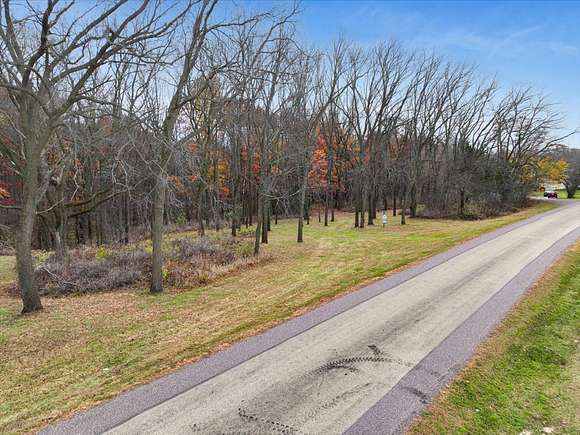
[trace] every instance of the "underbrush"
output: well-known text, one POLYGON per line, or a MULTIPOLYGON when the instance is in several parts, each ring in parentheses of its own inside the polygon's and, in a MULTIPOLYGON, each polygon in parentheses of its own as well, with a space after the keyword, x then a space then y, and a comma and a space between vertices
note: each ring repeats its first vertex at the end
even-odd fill
MULTIPOLYGON (((57 258, 54 254, 37 258, 37 265, 35 275, 41 294, 47 296, 60 296, 79 293, 90 293, 118 289, 146 280, 150 277, 150 248, 142 247, 110 246, 84 247, 69 251, 67 259, 63 261, 57 258)), ((249 241, 230 237, 216 238, 181 238, 168 241, 164 249, 165 266, 163 272, 165 282, 172 286, 181 286, 204 285, 220 276, 233 271, 243 266, 252 264, 258 261, 252 254, 252 247, 249 241)))
POLYGON ((231 237, 217 239, 203 237, 194 239, 181 239, 173 240, 170 245, 170 253, 164 269, 164 276, 168 284, 177 287, 196 285, 205 285, 219 277, 241 268, 255 264, 264 258, 253 257, 253 246, 250 241, 231 237))
POLYGON ((40 293, 44 295, 59 296, 74 293, 88 293, 124 287, 143 279, 146 272, 146 266, 149 262, 149 254, 139 249, 106 252, 103 248, 80 248, 69 251, 69 258, 65 261, 58 260, 54 253, 36 267, 35 274, 40 293))
POLYGON ((529 202, 519 203, 518 206, 503 204, 503 205, 475 202, 470 202, 466 203, 462 214, 459 214, 457 209, 434 209, 425 207, 421 207, 418 212, 418 217, 429 219, 451 219, 474 220, 480 220, 503 216, 517 212, 524 208, 530 207, 533 203, 529 202))

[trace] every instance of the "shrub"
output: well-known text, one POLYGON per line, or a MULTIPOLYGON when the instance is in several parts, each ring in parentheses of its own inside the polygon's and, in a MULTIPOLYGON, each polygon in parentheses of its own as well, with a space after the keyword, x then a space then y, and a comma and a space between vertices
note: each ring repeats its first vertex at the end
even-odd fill
POLYGON ((254 237, 255 235, 255 230, 253 227, 249 227, 247 228, 240 228, 237 233, 238 235, 238 237, 254 237))
POLYGON ((183 261, 195 256, 206 256, 215 254, 219 251, 219 247, 216 242, 212 241, 206 237, 200 237, 196 238, 184 238, 173 240, 171 243, 171 249, 170 256, 174 259, 183 261))
POLYGON ((186 215, 180 214, 175 221, 175 223, 179 226, 184 226, 188 224, 188 222, 185 216, 186 215))
POLYGON ((250 242, 227 236, 219 238, 210 238, 206 237, 177 239, 172 241, 168 253, 169 260, 167 264, 168 273, 167 280, 169 284, 177 286, 206 285, 216 278, 239 268, 247 263, 246 259, 253 253, 250 242))
POLYGON ((111 250, 103 246, 99 246, 95 254, 95 258, 98 260, 107 260, 111 258, 113 254, 111 250))
POLYGON ((138 249, 116 252, 112 250, 94 250, 85 248, 71 251, 68 260, 64 262, 59 261, 54 254, 49 257, 36 268, 35 273, 41 294, 57 296, 75 293, 86 293, 109 290, 127 286, 137 281, 144 279, 149 262, 149 255, 142 250, 138 249))
POLYGON ((240 243, 238 250, 239 255, 244 258, 252 256, 254 253, 254 247, 252 243, 240 243))
MULTIPOLYGON (((69 251, 68 261, 62 262, 53 254, 38 255, 35 273, 41 294, 46 295, 59 296, 77 293, 88 293, 111 290, 124 287, 148 278, 150 274, 150 248, 144 245, 133 249, 104 247, 85 247, 69 251)), ((196 238, 186 237, 170 241, 164 246, 166 261, 163 271, 163 279, 171 285, 183 286, 204 285, 216 278, 246 265, 253 264, 252 243, 227 236, 220 238, 196 238)))
POLYGON ((232 237, 229 236, 217 239, 214 239, 205 237, 176 239, 172 241, 169 251, 169 258, 181 262, 199 262, 201 258, 214 264, 228 264, 240 257, 245 257, 252 254, 251 247, 248 243, 232 237))

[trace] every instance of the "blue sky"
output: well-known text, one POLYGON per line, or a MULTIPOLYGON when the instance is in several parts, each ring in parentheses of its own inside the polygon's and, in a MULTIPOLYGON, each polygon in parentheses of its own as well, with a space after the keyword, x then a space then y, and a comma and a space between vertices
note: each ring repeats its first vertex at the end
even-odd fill
MULTIPOLYGON (((397 39, 406 46, 431 50, 459 62, 477 65, 482 76, 495 76, 503 86, 530 86, 546 93, 565 115, 565 128, 570 131, 580 129, 580 1, 483 1, 356 1, 306 0, 301 3, 302 14, 298 21, 299 34, 304 41, 322 47, 327 46, 340 35, 364 45, 391 38, 397 39)), ((566 142, 580 148, 580 133, 566 142)), ((276 5, 271 1, 256 1, 255 6, 276 5)))

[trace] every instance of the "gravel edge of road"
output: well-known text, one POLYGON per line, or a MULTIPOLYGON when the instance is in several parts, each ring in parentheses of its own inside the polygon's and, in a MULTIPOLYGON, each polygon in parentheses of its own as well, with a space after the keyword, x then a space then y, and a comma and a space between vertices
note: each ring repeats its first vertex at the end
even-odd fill
MULTIPOLYGON (((566 204, 555 209, 489 232, 426 259, 413 266, 333 300, 311 311, 282 323, 263 333, 249 338, 223 350, 181 368, 172 373, 145 384, 140 385, 116 397, 47 427, 39 432, 41 435, 100 434, 121 424, 141 413, 177 396, 186 391, 256 356, 313 327, 411 279, 469 250, 509 232, 543 218, 573 204, 566 204)), ((381 411, 380 405, 393 392, 391 391, 363 416, 349 431, 368 426, 370 417, 381 411)), ((429 355, 426 360, 455 334, 457 329, 429 355)), ((433 395, 450 380, 445 377, 433 395)), ((367 432, 349 432, 353 433, 369 433, 367 432)), ((405 378, 415 371, 416 367, 405 378)))

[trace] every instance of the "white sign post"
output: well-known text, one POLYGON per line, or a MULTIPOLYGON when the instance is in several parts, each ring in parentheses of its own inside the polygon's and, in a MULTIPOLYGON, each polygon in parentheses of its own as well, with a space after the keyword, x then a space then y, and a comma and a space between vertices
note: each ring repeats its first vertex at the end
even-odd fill
POLYGON ((385 227, 387 224, 387 211, 385 211, 387 210, 383 211, 382 220, 383 227, 385 227))

